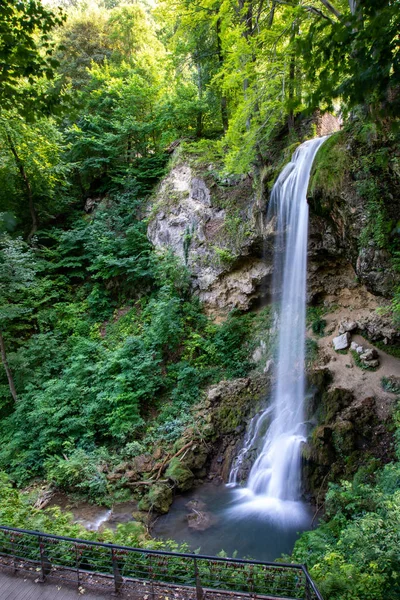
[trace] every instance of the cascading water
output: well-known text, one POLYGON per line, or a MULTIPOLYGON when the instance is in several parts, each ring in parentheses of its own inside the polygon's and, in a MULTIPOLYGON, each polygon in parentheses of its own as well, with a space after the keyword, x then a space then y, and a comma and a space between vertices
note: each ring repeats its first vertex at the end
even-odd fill
POLYGON ((261 449, 251 469, 246 488, 239 491, 242 501, 234 509, 242 512, 255 511, 277 514, 287 522, 287 515, 301 520, 300 485, 301 444, 305 441, 304 418, 304 393, 306 278, 308 223, 308 206, 306 197, 311 169, 315 155, 326 137, 306 141, 296 150, 290 163, 283 169, 272 190, 267 219, 275 234, 273 294, 274 303, 279 307, 277 318, 279 335, 275 374, 276 383, 270 406, 252 422, 242 450, 232 468, 230 482, 234 486, 240 465, 247 453, 255 447, 255 437, 266 419, 271 420, 261 449))
POLYGON ((293 155, 292 160, 282 171, 272 191, 268 214, 268 233, 275 238, 273 294, 274 306, 278 307, 274 316, 273 330, 278 339, 278 351, 275 359, 274 392, 267 408, 254 417, 249 424, 242 449, 233 462, 229 482, 223 489, 212 484, 196 490, 193 498, 206 513, 215 516, 215 522, 206 533, 188 528, 187 496, 177 500, 168 514, 157 521, 155 532, 162 537, 188 543, 192 549, 200 548, 203 554, 214 554, 222 548, 229 554, 237 551, 241 557, 251 556, 260 560, 272 561, 283 553, 291 552, 299 532, 311 528, 312 516, 310 506, 301 501, 300 478, 300 448, 305 438, 304 409, 305 318, 308 211, 306 196, 311 168, 315 155, 325 138, 318 138, 302 144, 293 155), (256 455, 245 489, 237 485, 242 472, 246 470, 256 455))

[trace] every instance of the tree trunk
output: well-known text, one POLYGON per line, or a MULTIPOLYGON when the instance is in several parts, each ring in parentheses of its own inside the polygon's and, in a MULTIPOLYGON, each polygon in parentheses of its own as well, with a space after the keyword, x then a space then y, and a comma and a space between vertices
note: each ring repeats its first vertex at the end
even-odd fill
MULTIPOLYGON (((252 33, 253 13, 253 9, 252 2, 249 3, 247 9, 243 14, 245 7, 245 0, 239 0, 239 10, 242 14, 241 16, 242 22, 245 26, 243 33, 243 37, 247 40, 251 37, 252 33)), ((245 77, 243 81, 243 87, 244 97, 246 101, 248 98, 248 91, 250 84, 248 77, 245 77)), ((246 122, 246 130, 249 131, 251 126, 251 113, 249 113, 246 122)), ((246 65, 247 61, 248 60, 244 61, 244 66, 246 65)))
POLYGON ((296 59, 295 52, 293 47, 296 37, 298 33, 298 26, 297 21, 294 21, 292 25, 291 40, 291 52, 289 68, 288 96, 288 106, 289 110, 288 119, 288 125, 289 131, 293 129, 294 125, 294 114, 295 96, 296 84, 295 80, 296 72, 296 59))
POLYGON ((18 402, 18 399, 13 378, 12 373, 8 364, 4 341, 1 331, 0 332, 0 347, 1 359, 5 369, 7 375, 9 386, 10 392, 13 398, 14 402, 18 402))
MULTIPOLYGON (((220 104, 221 108, 221 118, 224 131, 226 133, 229 123, 228 116, 228 112, 227 99, 222 92, 220 104)), ((220 70, 223 68, 223 58, 221 40, 221 21, 219 17, 216 23, 217 45, 217 51, 220 70)))
POLYGON ((9 133, 7 133, 7 138, 9 145, 11 151, 14 157, 23 182, 23 184, 26 190, 31 218, 32 224, 31 229, 27 237, 27 241, 30 243, 32 239, 38 228, 38 218, 36 210, 34 205, 32 189, 30 183, 29 179, 25 170, 23 162, 18 154, 17 150, 9 133))
MULTIPOLYGON (((203 97, 203 86, 201 66, 200 62, 197 62, 196 64, 198 79, 198 95, 200 103, 202 103, 203 97)), ((196 124, 196 137, 201 138, 203 134, 203 112, 201 108, 197 113, 196 124)))

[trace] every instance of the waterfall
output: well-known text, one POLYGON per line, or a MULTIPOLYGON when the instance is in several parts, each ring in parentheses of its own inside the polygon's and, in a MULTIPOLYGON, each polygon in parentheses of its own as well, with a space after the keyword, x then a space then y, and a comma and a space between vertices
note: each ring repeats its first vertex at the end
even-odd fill
POLYGON ((246 488, 240 490, 240 496, 253 504, 254 509, 269 510, 285 503, 297 503, 301 494, 301 446, 306 438, 304 421, 305 369, 305 328, 308 216, 307 191, 311 169, 315 155, 326 137, 306 141, 298 147, 290 162, 281 172, 272 190, 267 217, 267 221, 274 233, 275 240, 274 247, 273 301, 277 309, 278 337, 278 347, 274 374, 275 384, 270 406, 253 420, 244 441, 243 449, 234 462, 229 485, 235 484, 238 471, 245 457, 255 446, 255 437, 263 421, 268 418, 269 425, 261 445, 261 449, 251 469, 246 488))

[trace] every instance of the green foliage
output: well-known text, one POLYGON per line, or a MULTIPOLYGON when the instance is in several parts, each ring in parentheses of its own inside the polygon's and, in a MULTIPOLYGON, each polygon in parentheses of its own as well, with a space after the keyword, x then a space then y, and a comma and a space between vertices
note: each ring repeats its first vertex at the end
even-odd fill
POLYGON ((359 599, 382 600, 389 595, 396 598, 400 591, 398 578, 399 560, 397 548, 399 542, 400 496, 398 490, 400 472, 398 463, 388 465, 377 474, 375 485, 371 484, 371 473, 365 470, 358 472, 352 483, 344 482, 340 485, 331 485, 326 500, 326 521, 314 531, 304 533, 296 544, 292 559, 309 564, 311 574, 316 580, 324 596, 336 600, 359 599))
POLYGON ((318 306, 312 306, 307 308, 306 322, 308 327, 310 327, 315 335, 322 337, 324 333, 327 323, 323 316, 328 310, 324 307, 318 306))
POLYGON ((343 137, 342 132, 337 132, 329 137, 319 149, 313 164, 310 180, 309 189, 312 196, 317 192, 324 195, 330 196, 339 193, 349 165, 349 158, 345 146, 342 141, 343 137))
POLYGON ((61 25, 65 17, 60 9, 53 11, 45 7, 40 0, 2 0, 0 7, 0 103, 1 109, 15 108, 16 104, 21 109, 26 110, 26 105, 30 103, 30 109, 37 110, 38 106, 43 100, 39 90, 30 85, 21 85, 21 80, 33 84, 37 78, 44 77, 51 79, 54 75, 54 70, 57 64, 53 56, 54 48, 54 41, 49 34, 57 25, 61 25))
POLYGON ((4 265, 0 284, 1 310, 10 317, 9 337, 15 340, 9 352, 9 360, 18 393, 18 403, 12 408, 4 372, 0 374, 2 417, 0 424, 0 463, 21 483, 42 474, 61 487, 93 499, 110 493, 102 469, 102 461, 133 453, 135 444, 146 448, 155 443, 174 443, 190 422, 189 408, 199 399, 203 385, 225 378, 245 376, 251 367, 249 360, 250 317, 232 313, 221 325, 212 324, 202 312, 199 302, 190 296, 188 273, 174 256, 154 254, 146 236, 145 223, 136 218, 141 203, 132 191, 112 195, 102 201, 92 215, 74 219, 68 230, 53 229, 44 234, 45 246, 33 251, 21 241, 3 234, 4 250, 0 257, 4 265), (102 454, 106 448, 112 458, 102 454), (152 426, 146 424, 152 414, 152 426))
POLYGON ((314 340, 310 338, 306 338, 306 364, 308 369, 317 359, 318 357, 318 343, 314 340))
POLYGON ((397 33, 399 26, 399 13, 397 4, 387 0, 380 1, 368 0, 362 3, 355 3, 352 12, 348 3, 341 5, 334 19, 330 13, 327 18, 314 20, 306 35, 299 40, 299 49, 307 59, 304 63, 306 76, 312 84, 311 100, 314 107, 321 104, 332 107, 334 98, 342 97, 350 107, 360 104, 369 104, 378 112, 399 114, 399 102, 397 96, 391 98, 391 88, 395 88, 399 82, 397 33))
POLYGON ((65 158, 66 145, 64 136, 59 130, 54 119, 42 117, 31 123, 22 117, 14 110, 1 112, 0 119, 0 201, 4 211, 8 211, 16 216, 19 222, 19 228, 29 232, 32 224, 32 212, 36 212, 36 220, 40 223, 48 223, 69 206, 71 200, 68 194, 70 186, 69 177, 73 166, 65 158))
POLYGON ((88 452, 82 449, 73 448, 68 454, 68 442, 64 446, 65 451, 62 456, 53 456, 45 463, 45 467, 48 481, 56 485, 59 489, 69 491, 80 493, 92 501, 101 504, 107 492, 107 480, 101 468, 102 464, 109 459, 108 455, 104 448, 94 452, 88 452))

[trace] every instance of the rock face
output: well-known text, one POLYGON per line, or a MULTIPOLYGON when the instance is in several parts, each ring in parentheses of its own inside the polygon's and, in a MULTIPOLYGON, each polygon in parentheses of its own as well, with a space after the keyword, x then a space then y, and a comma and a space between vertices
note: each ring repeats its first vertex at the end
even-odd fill
MULTIPOLYGON (((198 157, 184 154, 178 149, 170 172, 162 182, 149 210, 148 238, 159 251, 170 250, 186 264, 191 274, 193 288, 210 312, 225 313, 234 308, 247 310, 261 299, 270 297, 273 268, 272 255, 274 227, 264 221, 272 182, 265 184, 263 173, 255 168, 249 176, 219 176, 217 165, 201 162, 198 157)), ((338 150, 344 157, 343 175, 335 187, 323 187, 324 177, 317 178, 312 174, 308 200, 310 209, 308 255, 308 301, 315 303, 326 299, 334 303, 338 290, 347 289, 351 291, 363 284, 374 294, 389 297, 399 276, 393 268, 391 255, 369 238, 360 249, 360 239, 368 221, 368 203, 360 194, 356 185, 357 173, 351 172, 352 159, 349 148, 343 145, 338 150)), ((325 131, 321 121, 320 131, 325 131)), ((388 340, 394 336, 390 332, 388 340)))
POLYGON ((309 280, 310 299, 318 300, 325 295, 334 293, 336 289, 345 287, 351 289, 361 283, 373 294, 387 297, 391 296, 395 282, 400 280, 393 266, 393 258, 383 245, 390 245, 388 241, 384 242, 378 236, 374 236, 373 224, 381 219, 389 229, 397 220, 400 209, 398 179, 392 177, 390 169, 382 170, 381 174, 365 174, 359 167, 367 157, 373 163, 374 155, 371 146, 360 144, 360 141, 348 136, 343 135, 335 137, 336 143, 329 146, 330 150, 324 160, 317 157, 312 170, 309 191, 310 221, 309 252, 310 265, 309 280), (382 205, 374 204, 374 215, 370 207, 371 199, 383 180, 385 184, 380 193, 382 205))
POLYGON ((334 481, 344 477, 351 477, 360 465, 367 463, 369 458, 374 457, 383 464, 393 460, 395 447, 390 429, 390 417, 384 423, 379 417, 375 399, 370 397, 365 398, 361 401, 356 401, 349 390, 334 388, 323 393, 321 402, 316 413, 317 424, 309 440, 303 449, 304 480, 308 491, 312 496, 317 494, 321 497, 327 486, 327 481, 334 481))
POLYGON ((188 158, 181 162, 178 158, 178 163, 164 180, 159 188, 155 203, 151 208, 148 229, 148 237, 155 247, 161 250, 172 250, 188 267, 192 277, 192 287, 210 310, 228 311, 234 308, 248 309, 254 299, 260 295, 261 288, 267 285, 272 272, 272 265, 262 259, 262 209, 254 191, 252 179, 247 176, 220 181, 213 173, 213 165, 208 165, 207 170, 202 172, 188 158))
MULTIPOLYGON (((206 405, 209 416, 209 441, 213 446, 213 453, 211 457, 209 472, 209 478, 227 482, 234 457, 236 456, 241 448, 246 425, 261 407, 262 403, 267 396, 270 385, 270 379, 264 375, 255 373, 250 377, 221 382, 209 389, 206 401, 206 405)), ((246 479, 246 473, 242 472, 242 477, 246 479)))

